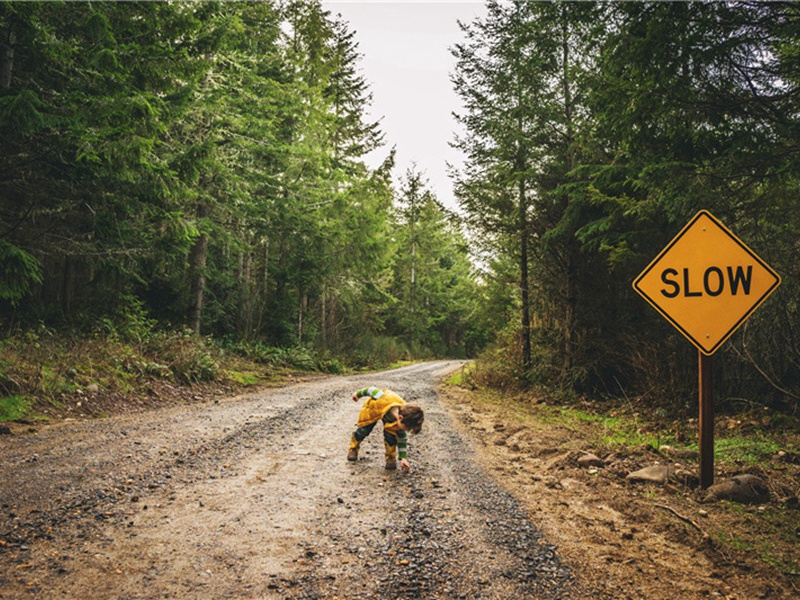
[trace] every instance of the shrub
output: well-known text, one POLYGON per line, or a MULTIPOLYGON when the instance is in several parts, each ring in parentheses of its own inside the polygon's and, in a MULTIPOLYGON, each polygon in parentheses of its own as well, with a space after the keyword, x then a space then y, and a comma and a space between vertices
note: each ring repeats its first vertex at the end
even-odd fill
POLYGON ((149 318, 144 303, 134 295, 124 295, 110 317, 101 318, 101 326, 104 333, 113 339, 118 339, 128 342, 141 343, 151 334, 156 324, 155 320, 149 318))
POLYGON ((220 372, 220 367, 213 354, 213 345, 209 344, 204 338, 197 336, 190 330, 186 329, 176 332, 157 333, 151 336, 148 341, 148 353, 152 358, 154 363, 167 365, 178 382, 189 383, 201 381, 211 381, 217 378, 220 372))

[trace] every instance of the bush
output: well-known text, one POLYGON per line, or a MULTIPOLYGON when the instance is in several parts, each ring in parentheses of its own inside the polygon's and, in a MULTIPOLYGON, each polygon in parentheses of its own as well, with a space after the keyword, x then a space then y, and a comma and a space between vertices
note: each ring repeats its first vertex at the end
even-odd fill
POLYGON ((278 355, 278 359, 283 366, 300 369, 306 371, 315 371, 317 366, 315 359, 307 349, 302 347, 293 347, 291 348, 280 349, 278 355))
POLYGON ((157 322, 149 318, 144 304, 138 297, 131 295, 124 295, 111 315, 112 316, 101 319, 102 332, 112 338, 128 342, 140 343, 149 337, 157 322))
POLYGON ((292 368, 308 371, 320 370, 333 372, 324 367, 326 361, 316 359, 311 351, 306 348, 299 346, 284 348, 267 346, 261 342, 242 342, 227 343, 226 348, 251 361, 270 366, 292 368))
POLYGON ((148 353, 156 364, 163 364, 168 366, 177 381, 184 383, 215 380, 220 372, 220 366, 213 354, 213 345, 209 344, 205 339, 197 336, 190 330, 185 329, 177 332, 158 333, 151 336, 148 341, 148 353))
POLYGON ((322 372, 333 374, 343 374, 346 370, 345 365, 337 358, 331 356, 329 352, 326 351, 316 359, 316 369, 322 372))

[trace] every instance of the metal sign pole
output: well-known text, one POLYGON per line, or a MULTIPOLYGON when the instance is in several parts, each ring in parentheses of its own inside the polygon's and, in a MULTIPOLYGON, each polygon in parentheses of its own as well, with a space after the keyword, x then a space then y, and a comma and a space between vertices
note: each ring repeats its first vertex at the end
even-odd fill
POLYGON ((714 483, 714 363, 713 356, 707 356, 698 350, 699 363, 699 431, 700 467, 700 486, 705 489, 714 483))

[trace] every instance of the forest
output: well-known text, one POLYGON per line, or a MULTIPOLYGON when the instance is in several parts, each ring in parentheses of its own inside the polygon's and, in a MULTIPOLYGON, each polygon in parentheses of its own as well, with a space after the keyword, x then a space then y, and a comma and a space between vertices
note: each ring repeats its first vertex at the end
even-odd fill
POLYGON ((0 395, 21 398, 59 378, 65 388, 87 382, 93 367, 77 360, 97 343, 126 347, 117 367, 131 378, 214 379, 220 351, 267 363, 284 359, 323 371, 384 365, 400 359, 477 356, 476 379, 498 388, 541 389, 564 398, 638 398, 666 414, 691 414, 696 402, 697 350, 632 291, 631 282, 700 209, 710 210, 782 276, 782 285, 717 354, 721 406, 760 405, 794 413, 800 391, 798 255, 800 248, 800 6, 792 3, 730 2, 649 3, 486 1, 486 16, 461 25, 463 39, 453 47, 452 83, 464 106, 457 118, 463 132, 452 140, 466 160, 451 172, 461 209, 449 212, 428 188, 423 164, 394 183, 392 142, 368 116, 371 88, 358 69, 361 56, 350 25, 316 0, 255 2, 2 2, 0 10, 0 395), (48 368, 31 366, 54 347, 74 357, 48 368), (364 156, 380 148, 387 158, 379 168, 368 167, 364 156))

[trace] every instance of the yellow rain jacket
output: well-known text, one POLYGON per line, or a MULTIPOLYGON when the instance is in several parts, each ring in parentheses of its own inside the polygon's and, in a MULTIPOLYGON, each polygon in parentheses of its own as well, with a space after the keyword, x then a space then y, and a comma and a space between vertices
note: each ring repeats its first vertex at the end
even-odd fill
MULTIPOLYGON (((382 390, 383 393, 377 398, 369 397, 360 410, 357 427, 363 427, 374 423, 383 418, 393 407, 405 405, 405 401, 400 397, 392 392, 387 390, 382 390)), ((397 430, 398 421, 384 422, 384 431, 395 433, 397 430)))

